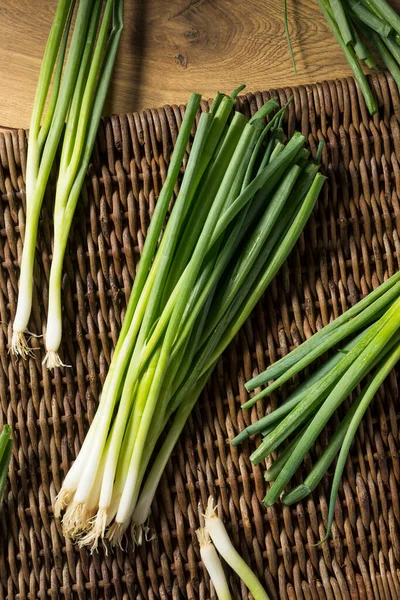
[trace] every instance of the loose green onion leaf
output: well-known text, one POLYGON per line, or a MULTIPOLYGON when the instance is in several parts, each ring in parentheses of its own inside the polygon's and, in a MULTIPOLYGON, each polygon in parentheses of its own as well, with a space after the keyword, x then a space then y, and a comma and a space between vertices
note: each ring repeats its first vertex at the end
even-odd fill
POLYGON ((6 482, 10 459, 11 457, 12 448, 11 429, 8 425, 4 425, 2 433, 0 435, 0 500, 2 498, 6 482))

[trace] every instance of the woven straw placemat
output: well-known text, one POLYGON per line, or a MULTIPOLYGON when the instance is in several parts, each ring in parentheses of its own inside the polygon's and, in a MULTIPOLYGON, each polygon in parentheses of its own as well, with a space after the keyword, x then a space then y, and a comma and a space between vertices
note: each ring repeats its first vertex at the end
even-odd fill
MULTIPOLYGON (((42 340, 33 336, 34 358, 16 361, 8 352, 17 295, 18 268, 24 229, 24 177, 26 161, 26 133, 20 130, 0 135, 0 420, 12 425, 15 441, 8 484, 0 511, 0 599, 101 598, 215 598, 201 563, 195 532, 209 493, 217 500, 236 546, 264 582, 273 600, 400 599, 400 477, 397 379, 393 372, 372 404, 362 424, 345 470, 331 540, 320 547, 312 546, 324 533, 331 479, 327 476, 309 499, 290 508, 278 503, 267 510, 261 505, 265 490, 262 467, 253 467, 248 458, 253 443, 233 449, 228 442, 244 424, 263 412, 268 402, 244 415, 239 407, 246 398, 243 382, 344 310, 400 267, 400 102, 398 90, 390 76, 380 73, 370 79, 379 102, 379 113, 371 119, 352 78, 247 95, 237 100, 241 110, 249 115, 272 95, 282 104, 293 95, 286 126, 291 133, 295 128, 306 134, 311 151, 315 153, 319 138, 327 141, 322 162, 329 181, 304 232, 291 255, 244 327, 220 360, 168 464, 153 505, 150 526, 153 538, 136 550, 88 553, 63 539, 59 523, 53 519, 51 504, 71 463, 77 455, 97 405, 152 212, 163 181, 185 107, 170 106, 103 120, 68 246, 63 277, 64 325, 62 359, 72 367, 50 373, 42 365, 42 340)), ((51 196, 54 191, 54 176, 47 193, 37 246, 34 299, 30 331, 41 335, 45 326, 51 246, 51 196)), ((247 590, 230 574, 234 598, 247 598, 247 590)), ((328 436, 323 435, 315 451, 319 453, 328 436)), ((279 393, 270 402, 279 403, 279 393)))

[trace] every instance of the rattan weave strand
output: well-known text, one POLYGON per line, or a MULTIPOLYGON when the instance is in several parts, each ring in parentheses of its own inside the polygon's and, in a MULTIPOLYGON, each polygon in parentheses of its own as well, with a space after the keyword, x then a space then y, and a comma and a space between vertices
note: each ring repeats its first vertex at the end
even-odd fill
MULTIPOLYGON (((352 78, 253 94, 238 99, 240 109, 250 115, 271 95, 282 104, 293 94, 286 125, 291 133, 296 128, 307 135, 310 149, 315 153, 319 138, 327 141, 322 162, 329 181, 309 223, 289 259, 242 330, 221 359, 170 460, 154 502, 150 527, 153 538, 137 550, 89 553, 62 539, 60 524, 53 519, 51 505, 64 476, 75 457, 95 411, 151 215, 165 174, 185 107, 171 106, 103 120, 69 244, 64 269, 64 338, 61 358, 72 367, 49 374, 42 365, 43 351, 41 338, 31 337, 35 357, 19 362, 8 354, 17 295, 18 266, 24 228, 24 178, 26 159, 26 134, 22 130, 0 135, 0 424, 5 420, 13 427, 15 440, 9 481, 0 513, 0 600, 75 598, 122 599, 215 598, 201 564, 195 530, 209 494, 213 494, 238 549, 262 578, 274 600, 400 599, 400 459, 398 388, 394 372, 376 398, 362 424, 345 471, 331 540, 318 548, 311 546, 323 536, 327 513, 330 481, 327 477, 309 500, 290 508, 278 504, 266 510, 261 503, 265 490, 262 467, 253 467, 247 458, 253 444, 232 449, 228 439, 265 409, 262 405, 243 415, 239 406, 246 398, 243 382, 344 310, 400 267, 400 97, 392 78, 380 72, 371 79, 379 104, 379 114, 371 119, 352 78)), ((51 196, 54 188, 49 184, 37 248, 34 307, 29 330, 41 335, 45 326, 51 246, 51 196)), ((247 590, 231 575, 234 598, 247 598, 247 590)), ((277 393, 271 403, 280 401, 277 393)))

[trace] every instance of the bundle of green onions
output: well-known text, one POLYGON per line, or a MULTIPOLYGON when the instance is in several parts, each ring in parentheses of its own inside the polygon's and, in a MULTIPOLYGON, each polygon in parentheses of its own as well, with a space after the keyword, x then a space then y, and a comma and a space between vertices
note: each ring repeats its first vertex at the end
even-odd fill
POLYGON ((6 482, 9 465, 11 456, 12 448, 11 429, 8 425, 4 425, 3 430, 0 436, 0 501, 3 495, 6 482))
POLYGON ((44 361, 49 368, 62 365, 58 353, 62 331, 61 294, 62 265, 71 224, 94 144, 123 26, 123 0, 106 0, 104 8, 102 0, 80 0, 76 13, 69 48, 67 53, 68 39, 74 16, 75 0, 59 0, 58 5, 46 47, 39 77, 30 126, 26 174, 26 222, 19 283, 18 305, 13 325, 12 350, 14 354, 26 357, 31 352, 25 337, 31 312, 35 248, 41 208, 48 179, 63 135, 54 211, 54 240, 50 279, 48 317, 46 331, 46 357, 44 361))
POLYGON ((371 115, 377 112, 376 102, 369 84, 361 66, 362 62, 371 69, 377 65, 374 54, 380 57, 385 66, 391 73, 396 83, 400 88, 400 17, 386 0, 317 0, 320 7, 351 68, 363 94, 367 107, 371 115))
POLYGON ((254 464, 258 464, 278 448, 292 433, 295 437, 282 451, 265 475, 266 480, 274 482, 263 501, 267 507, 275 503, 288 484, 331 417, 342 403, 364 378, 369 375, 356 399, 352 402, 348 411, 320 457, 307 476, 304 482, 283 496, 283 503, 292 504, 307 496, 316 487, 339 452, 339 456, 333 481, 328 517, 327 536, 329 535, 334 516, 335 503, 340 481, 351 444, 363 415, 379 387, 400 358, 400 273, 396 273, 346 312, 323 328, 298 347, 249 381, 246 385, 248 392, 275 379, 271 384, 258 393, 243 405, 242 409, 247 409, 282 385, 326 352, 350 336, 354 336, 325 362, 290 395, 281 406, 242 431, 232 442, 235 446, 254 434, 262 433, 264 438, 249 458, 254 464))
POLYGON ((277 112, 264 128, 263 119, 278 107, 271 99, 248 121, 243 114, 233 111, 234 100, 241 87, 229 97, 218 92, 208 113, 201 114, 184 175, 164 231, 164 223, 199 106, 201 96, 193 93, 188 104, 163 187, 155 208, 120 333, 95 417, 78 456, 66 477, 55 505, 56 516, 63 512, 63 529, 66 535, 93 547, 104 537, 118 545, 132 520, 136 531, 141 531, 149 515, 151 503, 164 468, 188 417, 220 355, 244 322, 297 240, 314 206, 325 178, 318 172, 321 146, 315 161, 310 161, 303 134, 296 133, 285 144, 281 124, 285 108, 277 112), (165 438, 157 454, 153 455, 158 440, 164 430, 165 438))

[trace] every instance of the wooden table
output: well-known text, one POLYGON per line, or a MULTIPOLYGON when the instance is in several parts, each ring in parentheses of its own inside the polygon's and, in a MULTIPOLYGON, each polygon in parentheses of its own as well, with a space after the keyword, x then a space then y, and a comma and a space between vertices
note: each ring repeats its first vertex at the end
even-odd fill
MULTIPOLYGON (((191 91, 199 91, 209 97, 218 89, 229 92, 242 82, 247 84, 249 90, 261 90, 276 86, 298 84, 347 75, 351 72, 319 9, 315 0, 288 0, 291 33, 298 70, 297 77, 293 73, 283 28, 282 0, 125 0, 125 27, 113 80, 104 112, 127 112, 174 102, 185 103, 191 91)), ((0 127, 28 127, 40 63, 57 0, 0 0, 0 127)), ((400 10, 400 0, 393 2, 400 10)))

